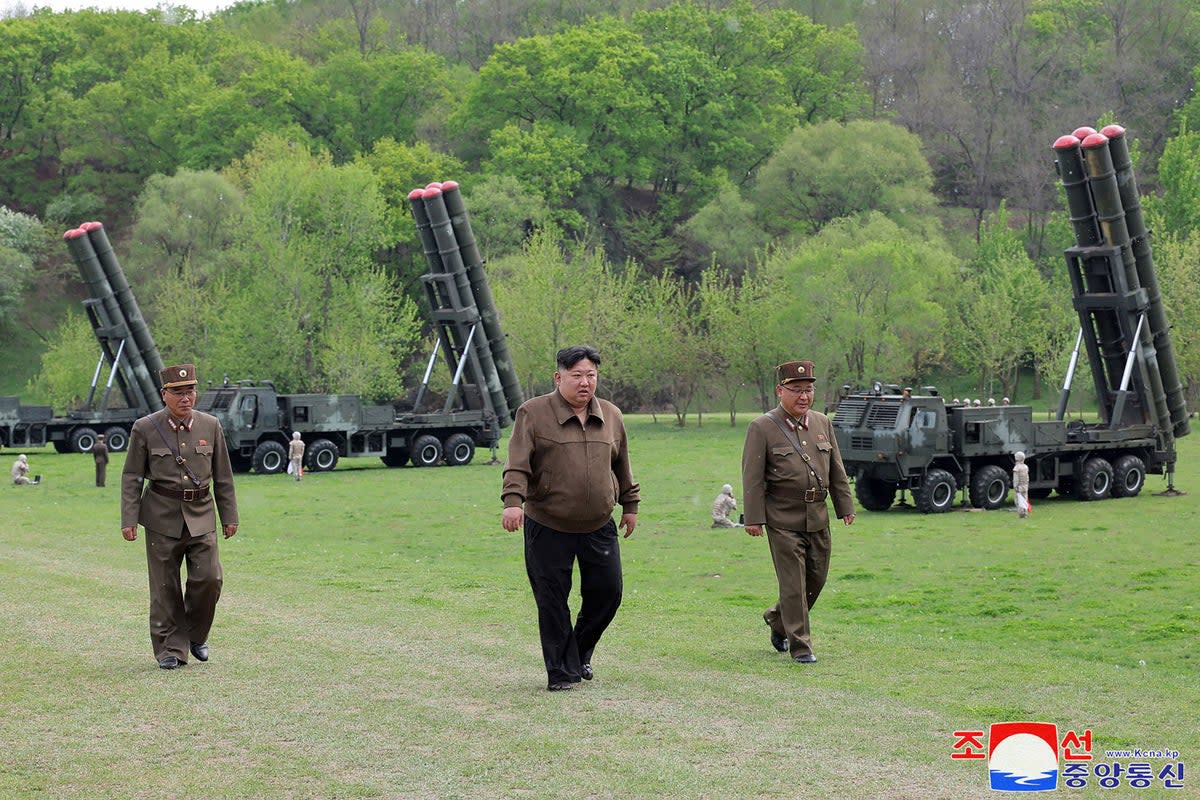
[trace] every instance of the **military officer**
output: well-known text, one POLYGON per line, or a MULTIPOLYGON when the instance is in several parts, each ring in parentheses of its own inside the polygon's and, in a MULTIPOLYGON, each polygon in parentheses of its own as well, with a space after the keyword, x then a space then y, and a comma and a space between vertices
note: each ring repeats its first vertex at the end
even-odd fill
POLYGON ((106 472, 109 459, 108 450, 104 434, 98 434, 94 445, 92 451, 95 467, 95 479, 97 487, 104 487, 106 482, 106 472))
POLYGON ((832 496, 835 513, 847 527, 854 522, 855 514, 848 480, 829 418, 813 409, 815 379, 812 361, 790 361, 776 367, 777 407, 752 421, 748 426, 742 462, 745 531, 752 536, 761 536, 766 531, 778 582, 778 601, 764 612, 773 648, 781 652, 789 651, 795 663, 815 663, 810 630, 810 613, 827 579, 831 545, 827 498, 832 496))
POLYGON ((223 583, 216 534, 218 512, 226 540, 238 529, 238 514, 231 466, 221 425, 216 417, 194 410, 197 382, 193 364, 179 364, 160 371, 164 409, 138 419, 132 429, 122 479, 122 535, 128 542, 137 540, 137 524, 144 526, 150 590, 150 639, 155 656, 161 669, 174 669, 187 663, 189 653, 201 662, 209 659, 208 637, 223 583), (187 562, 186 594, 181 583, 180 569, 187 562))

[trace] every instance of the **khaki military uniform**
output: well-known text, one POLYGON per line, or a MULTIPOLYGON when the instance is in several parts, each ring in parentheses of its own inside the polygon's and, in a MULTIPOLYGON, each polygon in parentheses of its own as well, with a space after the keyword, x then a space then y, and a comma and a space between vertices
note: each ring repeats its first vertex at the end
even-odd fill
POLYGON ((302 479, 303 467, 303 457, 306 447, 305 442, 301 439, 293 438, 289 443, 289 458, 292 469, 290 470, 295 480, 298 481, 302 479))
POLYGON ((239 522, 232 470, 221 425, 214 416, 192 410, 190 428, 177 424, 164 409, 139 419, 132 428, 127 456, 122 475, 122 527, 144 526, 150 589, 150 635, 156 659, 174 656, 186 664, 190 642, 206 643, 223 583, 216 536, 218 512, 223 525, 239 522), (186 560, 188 566, 186 596, 181 583, 180 569, 186 560), (183 465, 177 463, 176 452, 199 481, 197 488, 183 465))
POLYGON ((746 525, 765 525, 779 585, 779 600, 764 613, 764 618, 775 632, 786 637, 793 657, 812 652, 809 613, 826 582, 831 546, 827 497, 832 497, 836 517, 842 518, 854 513, 851 491, 829 417, 809 409, 804 428, 778 407, 749 423, 742 462, 744 520, 746 525))
POLYGON ((108 448, 104 442, 97 440, 92 449, 95 465, 95 478, 97 487, 104 487, 106 482, 106 471, 109 460, 108 448))

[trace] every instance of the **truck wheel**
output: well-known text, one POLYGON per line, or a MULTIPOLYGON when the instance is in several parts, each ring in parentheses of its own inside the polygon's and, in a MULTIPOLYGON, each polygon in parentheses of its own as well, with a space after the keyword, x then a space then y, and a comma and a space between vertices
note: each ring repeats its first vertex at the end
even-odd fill
POLYGON ((455 433, 448 437, 444 444, 445 462, 451 466, 458 466, 470 464, 475 452, 475 444, 471 437, 464 433, 455 433))
POLYGON ((414 466, 421 467, 430 467, 439 464, 443 458, 443 452, 441 442, 434 436, 426 434, 415 439, 411 456, 414 466))
POLYGON ((978 470, 972 478, 970 488, 970 497, 971 503, 975 508, 992 509, 998 509, 1003 505, 1009 490, 1007 472, 997 465, 986 465, 978 470))
POLYGON ((69 441, 56 440, 51 443, 57 453, 64 454, 72 452, 71 445, 69 441))
POLYGON ((339 456, 337 446, 331 441, 327 439, 318 439, 308 447, 307 458, 307 469, 312 472, 329 471, 335 469, 339 456))
POLYGON ((896 484, 879 479, 860 476, 855 481, 855 492, 860 505, 867 510, 880 512, 889 510, 894 503, 896 491, 896 484))
POLYGON ((275 441, 265 441, 258 445, 253 455, 252 464, 255 472, 259 474, 278 474, 285 470, 287 462, 287 451, 281 444, 275 441))
POLYGON ((402 467, 409 462, 409 451, 405 448, 389 448, 384 456, 380 456, 382 462, 389 467, 402 467))
POLYGON ((1138 456, 1128 454, 1118 459, 1113 466, 1113 479, 1112 496, 1117 497, 1133 497, 1138 495, 1144 486, 1146 471, 1144 461, 1138 456))
POLYGON ((115 426, 105 429, 106 446, 110 452, 117 452, 124 451, 128 445, 128 432, 123 428, 115 426))
POLYGON ((69 441, 72 452, 81 453, 86 453, 91 451, 97 440, 97 435, 96 431, 89 427, 82 427, 76 429, 71 433, 69 441))
POLYGON ((927 472, 925 479, 916 496, 918 509, 923 513, 940 513, 948 511, 952 506, 958 489, 956 481, 950 473, 940 469, 932 469, 927 472))
POLYGON ((1084 501, 1100 500, 1109 496, 1113 486, 1113 469, 1108 461, 1100 457, 1094 457, 1088 459, 1084 464, 1082 472, 1075 486, 1075 498, 1084 501))

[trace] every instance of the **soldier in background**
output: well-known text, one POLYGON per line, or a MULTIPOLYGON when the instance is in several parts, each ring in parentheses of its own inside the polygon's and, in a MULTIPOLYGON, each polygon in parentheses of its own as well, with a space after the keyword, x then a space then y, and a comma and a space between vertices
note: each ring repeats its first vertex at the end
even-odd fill
POLYGON ((40 475, 35 476, 32 480, 28 476, 29 468, 26 454, 19 454, 11 469, 11 477, 14 485, 35 485, 40 483, 40 475))
POLYGON ((106 478, 106 471, 109 460, 109 455, 104 434, 98 434, 92 449, 92 453, 95 464, 95 485, 101 488, 105 486, 106 478))
POLYGON ((294 431, 292 435, 292 439, 289 445, 289 455, 290 463, 288 471, 293 474, 295 481, 300 481, 302 477, 303 467, 303 457, 306 447, 305 442, 302 440, 300 431, 294 431))
POLYGON ((1027 517, 1031 508, 1028 496, 1029 488, 1029 468, 1025 463, 1025 453, 1017 452, 1014 457, 1015 463, 1013 470, 1012 480, 1018 517, 1023 518, 1027 517))
POLYGON ((728 528, 739 527, 738 523, 731 520, 729 515, 737 508, 737 503, 733 495, 733 487, 729 484, 724 484, 719 495, 714 500, 711 513, 712 519, 712 528, 728 528))
POLYGON ((193 364, 180 364, 160 370, 161 393, 165 408, 140 418, 133 424, 122 479, 121 519, 123 539, 136 541, 138 523, 145 527, 150 594, 150 637, 155 656, 161 669, 173 670, 187 663, 189 653, 201 662, 209 659, 208 637, 223 583, 216 533, 218 512, 226 540, 238 530, 238 514, 231 466, 223 432, 218 418, 194 409, 197 382, 193 364), (187 562, 186 595, 180 572, 187 562))

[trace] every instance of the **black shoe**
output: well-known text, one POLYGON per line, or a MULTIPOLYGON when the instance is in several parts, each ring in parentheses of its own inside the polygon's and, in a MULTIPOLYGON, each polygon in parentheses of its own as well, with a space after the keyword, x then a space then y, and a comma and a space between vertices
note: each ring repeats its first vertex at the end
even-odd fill
POLYGON ((581 676, 583 680, 592 680, 594 676, 594 672, 589 662, 581 666, 581 676))
POLYGON ((814 663, 818 660, 815 655, 811 653, 806 653, 793 656, 793 662, 806 664, 810 663, 814 663))
POLYGON ((190 642, 190 651, 195 658, 202 662, 208 661, 209 657, 209 646, 205 643, 190 642))
POLYGON ((181 666, 180 660, 172 654, 171 656, 167 656, 159 660, 158 664, 161 669, 170 670, 174 670, 181 666))
POLYGON ((576 684, 568 682, 557 682, 548 684, 547 690, 552 692, 559 691, 566 691, 574 689, 576 684))
MULTIPOLYGON (((780 652, 787 652, 789 648, 789 643, 786 636, 776 633, 773 628, 771 628, 770 635, 770 641, 773 648, 780 652)), ((771 623, 767 623, 769 627, 771 623)))

